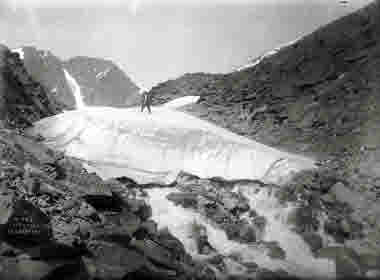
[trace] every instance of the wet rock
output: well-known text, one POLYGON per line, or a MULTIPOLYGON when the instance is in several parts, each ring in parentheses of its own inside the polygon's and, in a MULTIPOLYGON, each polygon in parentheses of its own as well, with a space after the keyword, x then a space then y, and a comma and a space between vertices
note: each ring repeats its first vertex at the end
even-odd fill
POLYGON ((138 216, 142 221, 146 221, 148 219, 152 216, 152 210, 150 206, 143 200, 137 199, 127 199, 123 198, 123 206, 131 212, 138 216))
POLYGON ((349 231, 348 224, 346 228, 342 227, 342 223, 341 220, 337 219, 328 219, 324 224, 324 231, 328 234, 334 237, 335 241, 340 243, 344 243, 344 240, 348 238, 349 238, 350 234, 350 229, 349 231))
POLYGON ((263 237, 265 233, 265 229, 267 224, 267 221, 265 217, 261 216, 257 216, 252 219, 252 224, 255 230, 255 235, 257 240, 262 240, 263 237))
POLYGON ((265 246, 267 249, 268 250, 267 253, 268 256, 274 259, 282 259, 282 260, 286 258, 286 254, 284 250, 281 248, 277 242, 264 242, 265 246))
POLYGON ((174 256, 169 249, 162 245, 159 241, 146 238, 147 239, 141 240, 134 240, 130 243, 130 247, 141 253, 141 254, 145 256, 153 262, 170 269, 176 269, 178 264, 174 256))
POLYGON ((367 270, 376 269, 380 268, 380 257, 379 255, 367 254, 361 254, 360 257, 360 262, 364 269, 367 270))
POLYGON ((379 279, 380 277, 380 270, 378 269, 370 269, 372 270, 368 270, 365 274, 365 278, 366 277, 370 279, 379 279))
POLYGON ((3 241, 0 244, 0 256, 9 257, 15 257, 20 254, 24 252, 22 248, 15 247, 17 246, 17 243, 14 247, 13 245, 3 241))
POLYGON ((167 197, 167 199, 173 202, 177 205, 180 205, 185 208, 196 208, 198 204, 198 195, 195 193, 170 193, 167 197))
POLYGON ((169 228, 164 228, 159 230, 156 240, 157 241, 163 246, 171 251, 171 253, 174 259, 182 261, 183 260, 187 257, 187 254, 185 250, 184 246, 179 239, 174 236, 168 229, 169 228))
POLYGON ((48 242, 48 243, 33 247, 25 251, 25 255, 29 257, 30 259, 35 260, 47 260, 45 261, 54 260, 62 260, 75 258, 79 257, 85 253, 85 248, 77 247, 70 246, 65 244, 61 244, 56 242, 48 242))
POLYGON ((179 185, 183 185, 196 184, 200 178, 198 176, 182 171, 177 175, 176 182, 179 185))
POLYGON ((44 279, 49 276, 49 274, 57 267, 54 265, 39 261, 29 260, 19 260, 12 258, 0 257, 0 278, 3 279, 26 280, 40 280, 44 279))
POLYGON ((27 177, 23 179, 23 184, 25 187, 25 191, 30 195, 37 194, 40 192, 40 188, 41 184, 39 179, 37 178, 27 177))
POLYGON ((109 240, 114 240, 119 242, 124 246, 128 245, 133 235, 137 232, 141 225, 141 219, 137 216, 129 212, 125 211, 121 214, 112 216, 107 216, 105 223, 91 228, 90 231, 91 239, 109 240))
POLYGON ((321 236, 316 233, 310 232, 304 232, 306 233, 302 233, 301 235, 303 239, 309 246, 312 252, 315 253, 320 249, 323 247, 323 241, 321 237, 321 236))
POLYGON ((249 224, 244 222, 239 222, 241 223, 223 225, 224 230, 225 229, 228 239, 235 240, 244 243, 248 243, 255 242, 256 240, 256 232, 254 227, 249 224))
POLYGON ((144 221, 140 226, 139 230, 143 230, 147 235, 152 236, 156 236, 158 233, 157 223, 152 220, 146 220, 148 221, 144 221))
POLYGON ((89 204, 85 202, 80 202, 78 210, 76 214, 77 215, 81 217, 87 218, 91 218, 96 220, 100 220, 99 219, 96 209, 89 204))
POLYGON ((316 215, 313 213, 314 211, 312 207, 308 206, 303 206, 305 207, 298 207, 293 210, 289 215, 287 219, 287 223, 292 227, 292 229, 299 233, 304 232, 309 232, 318 229, 319 223, 317 219, 316 220, 316 215))
POLYGON ((351 249, 344 247, 327 247, 320 249, 317 253, 317 258, 325 258, 330 259, 335 261, 336 265, 336 271, 338 277, 342 277, 347 276, 345 277, 360 276, 362 271, 360 264, 360 259, 358 255, 351 249))
POLYGON ((321 200, 327 204, 333 205, 336 201, 335 196, 331 193, 327 193, 321 196, 321 200))
POLYGON ((191 233, 189 237, 193 238, 195 240, 197 248, 198 254, 208 255, 209 254, 213 252, 215 252, 215 250, 211 245, 208 240, 207 230, 206 227, 201 224, 199 224, 194 221, 191 225, 191 233))
POLYGON ((228 211, 229 211, 235 215, 246 212, 250 209, 247 199, 240 195, 236 193, 230 192, 220 192, 219 195, 219 199, 224 208, 228 211))
POLYGON ((88 245, 89 251, 93 254, 91 258, 87 257, 83 257, 84 263, 91 277, 98 279, 122 279, 127 275, 143 267, 146 263, 146 258, 142 255, 130 249, 124 248, 109 242, 101 241, 93 241, 88 245))

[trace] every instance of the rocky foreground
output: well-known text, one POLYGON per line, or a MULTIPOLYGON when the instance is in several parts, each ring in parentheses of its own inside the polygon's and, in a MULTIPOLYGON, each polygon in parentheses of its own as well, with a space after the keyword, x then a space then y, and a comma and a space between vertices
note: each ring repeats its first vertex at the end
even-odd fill
MULTIPOLYGON (((206 228, 194 223, 191 236, 197 245, 197 258, 190 256, 181 242, 166 229, 158 229, 144 189, 163 187, 174 188, 167 198, 175 204, 199 214, 215 227, 224 231, 229 239, 261 248, 273 260, 283 260, 289 257, 279 243, 265 241, 263 237, 268 227, 268 220, 257 212, 248 198, 263 195, 279 205, 291 205, 293 210, 286 217, 285 223, 305 240, 316 258, 332 260, 336 265, 337 277, 364 277, 376 279, 380 277, 380 207, 376 196, 379 192, 377 177, 361 165, 361 172, 354 172, 339 158, 322 162, 319 169, 298 174, 293 181, 283 186, 267 185, 261 182, 245 180, 229 181, 219 178, 204 179, 185 173, 180 174, 175 183, 169 186, 160 186, 155 184, 139 185, 127 177, 105 181, 95 174, 88 173, 79 161, 49 149, 41 143, 42 139, 26 135, 23 129, 39 119, 59 113, 65 107, 29 75, 18 55, 1 46, 0 51, 0 121, 0 208, 0 279, 38 280, 43 279, 212 279, 217 277, 231 279, 275 279, 291 277, 284 270, 270 271, 259 266, 254 259, 247 262, 239 253, 224 255, 211 246, 206 228)), ((354 145, 355 151, 365 158, 369 158, 376 136, 366 138, 356 127, 376 133, 375 111, 367 111, 369 105, 376 104, 374 90, 377 50, 373 42, 377 42, 377 5, 373 5, 356 15, 343 20, 362 27, 355 35, 365 36, 347 51, 354 38, 331 35, 335 38, 346 38, 348 42, 338 41, 332 46, 317 34, 331 34, 324 31, 311 36, 300 45, 314 46, 314 39, 321 43, 320 47, 331 49, 328 56, 314 58, 327 63, 344 61, 343 68, 333 65, 330 72, 323 68, 313 68, 312 54, 325 52, 304 52, 304 48, 293 46, 280 54, 285 63, 278 66, 275 58, 265 59, 259 68, 232 74, 237 80, 222 75, 223 80, 214 80, 214 76, 199 75, 203 81, 198 89, 198 76, 194 74, 195 84, 186 80, 184 86, 205 92, 201 99, 208 112, 204 117, 236 130, 242 129, 246 120, 248 135, 269 135, 268 129, 277 130, 287 136, 292 148, 306 143, 304 151, 315 152, 320 145, 344 155, 344 146, 349 158, 354 159, 344 139, 351 144, 367 139, 366 145, 354 145), (332 84, 336 84, 339 92, 347 90, 351 93, 342 96, 356 101, 355 106, 365 106, 361 115, 369 116, 364 125, 347 121, 351 117, 343 114, 336 118, 333 111, 341 96, 332 98, 332 84), (369 88, 365 98, 356 96, 355 90, 361 92, 363 84, 358 83, 358 77, 370 77, 365 82, 369 88), (256 123, 265 124, 261 134, 253 133, 256 123), (276 87, 275 79, 292 82, 287 87, 283 85, 276 87), (315 134, 319 137, 317 142, 300 141, 315 134), (302 64, 293 81, 289 73, 302 64), (238 113, 241 118, 235 126, 230 122, 238 113), (308 107, 299 104, 310 99, 314 106, 308 107), (297 53, 298 61, 290 53, 297 48, 303 55, 297 53), (335 132, 340 127, 349 134, 341 134, 335 132), (291 105, 297 96, 306 96, 291 105), (277 75, 271 75, 273 69, 280 69, 277 75), (325 122, 320 122, 319 116, 327 116, 325 122), (287 101, 280 106, 275 100, 287 101), (341 124, 333 127, 332 120, 341 124), (370 76, 355 74, 369 72, 370 76), (317 74, 309 75, 312 68, 317 74), (237 94, 231 95, 237 87, 237 94), (295 132, 289 136, 286 131, 295 132)), ((287 142, 281 137, 280 144, 287 142)))

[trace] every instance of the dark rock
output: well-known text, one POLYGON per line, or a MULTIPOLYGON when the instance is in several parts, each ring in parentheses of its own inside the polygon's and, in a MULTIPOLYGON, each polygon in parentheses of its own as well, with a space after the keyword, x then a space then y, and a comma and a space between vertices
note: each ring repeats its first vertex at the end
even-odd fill
POLYGON ((50 273, 56 269, 56 265, 52 264, 49 264, 45 262, 30 260, 21 260, 13 258, 0 257, 0 264, 2 269, 0 271, 0 278, 3 279, 26 280, 41 280, 46 278, 50 273))
POLYGON ((277 242, 264 242, 265 245, 268 250, 268 256, 274 259, 285 259, 286 257, 286 252, 281 248, 277 242))
POLYGON ((264 235, 266 226, 267 224, 266 218, 262 216, 257 216, 252 219, 252 224, 255 230, 255 235, 257 240, 261 240, 264 235))
POLYGON ((315 253, 320 249, 323 247, 323 241, 321 237, 316 233, 308 232, 304 232, 306 233, 302 233, 301 235, 305 242, 309 245, 312 252, 315 253))
POLYGON ((48 260, 66 259, 70 259, 79 257, 85 253, 84 248, 77 247, 73 247, 65 244, 61 244, 56 242, 48 242, 48 243, 37 246, 27 249, 25 254, 33 260, 43 260, 50 261, 48 260))
POLYGON ((320 249, 317 253, 317 258, 325 258, 330 259, 335 261, 336 265, 336 271, 338 277, 342 277, 347 276, 345 277, 361 276, 362 270, 360 264, 360 257, 351 249, 344 247, 328 247, 320 249))
POLYGON ((100 211, 115 211, 119 212, 122 211, 122 204, 118 198, 112 195, 104 195, 98 194, 100 195, 87 195, 83 196, 83 199, 89 204, 97 210, 100 211))
POLYGON ((176 204, 178 204, 185 208, 196 208, 198 203, 198 195, 195 193, 170 193, 167 197, 168 200, 172 201, 176 204))
POLYGON ((7 239, 14 240, 20 240, 28 242, 35 242, 39 243, 48 241, 52 236, 52 231, 49 217, 31 203, 24 200, 18 200, 15 204, 11 215, 5 226, 6 230, 6 235, 7 239))
POLYGON ((196 184, 200 178, 198 176, 182 171, 177 175, 176 182, 179 185, 183 185, 196 184))
POLYGON ((98 279, 122 279, 127 275, 143 267, 146 263, 146 258, 142 255, 133 250, 121 247, 113 243, 102 241, 93 241, 88 246, 92 256, 91 258, 83 257, 84 263, 91 277, 98 279))
POLYGON ((287 223, 291 226, 294 231, 301 233, 299 232, 313 231, 318 229, 319 223, 314 212, 315 211, 312 207, 308 206, 304 206, 306 207, 298 207, 293 210, 289 215, 287 219, 287 223))
POLYGON ((256 240, 256 232, 254 227, 247 223, 241 222, 242 223, 232 224, 227 224, 223 226, 229 239, 238 241, 244 243, 248 243, 255 242, 256 240))
POLYGON ((105 223, 97 226, 90 229, 91 233, 91 239, 113 239, 117 240, 123 244, 124 246, 128 245, 133 235, 137 232, 141 225, 141 219, 137 216, 127 211, 120 213, 122 214, 111 216, 107 216, 105 223))
POLYGON ((22 50, 24 54, 23 63, 29 75, 36 81, 42 84, 44 90, 48 93, 50 97, 59 100, 63 104, 65 104, 65 108, 70 109, 75 109, 75 100, 71 89, 63 72, 62 61, 51 53, 50 51, 46 51, 38 50, 33 47, 23 47, 22 50))
POLYGON ((330 190, 331 193, 335 195, 336 199, 341 202, 347 203, 349 205, 354 209, 361 203, 362 199, 360 193, 357 192, 350 189, 340 182, 339 182, 333 186, 330 190))
POLYGON ((360 257, 360 262, 363 267, 365 270, 378 269, 380 268, 380 255, 365 254, 361 254, 360 257))
POLYGON ((335 241, 340 242, 338 243, 343 243, 345 239, 349 238, 349 234, 345 232, 342 228, 340 223, 339 220, 330 220, 332 219, 328 220, 324 223, 324 231, 330 235, 334 237, 335 241))

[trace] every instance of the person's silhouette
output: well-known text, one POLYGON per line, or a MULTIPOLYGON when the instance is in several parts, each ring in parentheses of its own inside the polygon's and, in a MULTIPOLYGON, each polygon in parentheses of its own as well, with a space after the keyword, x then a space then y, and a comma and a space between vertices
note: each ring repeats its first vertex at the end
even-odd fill
POLYGON ((151 102, 151 94, 149 92, 145 91, 142 94, 141 111, 142 113, 145 108, 145 106, 150 114, 151 112, 151 106, 150 108, 151 102))

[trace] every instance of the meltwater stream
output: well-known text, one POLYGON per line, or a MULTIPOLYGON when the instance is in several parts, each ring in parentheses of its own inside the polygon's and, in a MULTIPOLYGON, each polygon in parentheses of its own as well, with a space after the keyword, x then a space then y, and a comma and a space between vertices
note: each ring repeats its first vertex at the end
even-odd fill
MULTIPOLYGON (((157 182, 166 184, 173 182, 181 170, 204 178, 219 176, 228 179, 255 179, 280 184, 287 180, 294 172, 315 167, 313 160, 303 157, 283 152, 237 135, 226 130, 181 112, 176 111, 170 106, 153 107, 152 114, 141 113, 138 108, 119 109, 104 107, 85 107, 80 110, 71 111, 41 120, 29 131, 33 134, 40 134, 45 137, 47 145, 79 159, 86 163, 86 168, 90 171, 95 171, 105 179, 114 177, 127 176, 141 183, 157 182)), ((258 191, 243 185, 239 190, 249 199, 251 207, 260 215, 265 217, 268 222, 263 241, 277 241, 286 253, 286 260, 271 259, 259 245, 242 244, 228 239, 224 231, 211 225, 207 219, 194 211, 177 206, 166 199, 167 193, 177 191, 172 188, 149 189, 149 202, 153 209, 153 218, 160 227, 168 227, 174 235, 182 241, 188 252, 197 257, 195 245, 189 235, 189 226, 195 221, 206 226, 210 244, 224 256, 238 251, 245 262, 256 262, 261 267, 273 270, 282 269, 292 274, 304 277, 335 277, 335 265, 326 259, 315 259, 307 245, 296 233, 291 231, 285 220, 291 208, 285 208, 278 203, 276 199, 265 190, 258 191)))

